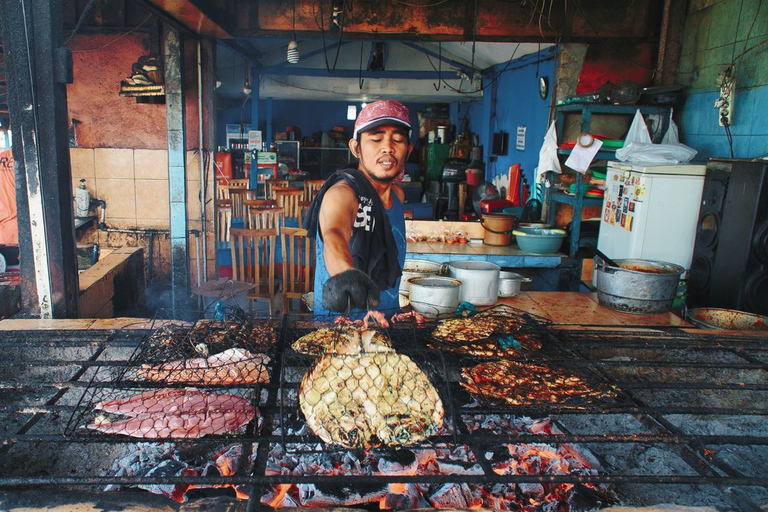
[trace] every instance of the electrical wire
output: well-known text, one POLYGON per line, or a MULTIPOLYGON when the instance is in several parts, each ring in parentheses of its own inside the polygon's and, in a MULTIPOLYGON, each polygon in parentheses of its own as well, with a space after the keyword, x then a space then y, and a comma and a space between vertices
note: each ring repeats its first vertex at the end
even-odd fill
MULTIPOLYGON (((319 89, 315 88, 303 87, 293 84, 279 80, 269 75, 261 75, 261 79, 268 79, 278 84, 288 87, 300 90, 312 92, 324 93, 344 96, 348 96, 348 93, 344 92, 336 92, 338 91, 319 89)), ((381 94, 373 97, 373 100, 381 99, 382 98, 381 94)))
POLYGON ((72 32, 67 39, 67 40, 61 45, 65 47, 69 45, 81 27, 85 19, 89 13, 95 3, 95 0, 89 0, 89 2, 84 9, 79 18, 72 32))
POLYGON ((329 73, 333 73, 335 70, 337 65, 340 52, 344 29, 346 14, 345 15, 347 0, 342 0, 342 5, 340 13, 340 21, 338 25, 339 29, 339 33, 333 67, 331 68, 328 61, 327 45, 325 36, 324 21, 325 18, 323 8, 323 0, 319 0, 320 22, 317 23, 317 18, 315 18, 316 22, 321 32, 326 68, 329 73))
POLYGON ((132 33, 144 25, 147 21, 153 17, 153 14, 149 14, 142 22, 133 28, 115 38, 100 46, 93 48, 85 49, 71 50, 72 53, 80 53, 96 51, 100 50, 114 43, 124 37, 132 33))

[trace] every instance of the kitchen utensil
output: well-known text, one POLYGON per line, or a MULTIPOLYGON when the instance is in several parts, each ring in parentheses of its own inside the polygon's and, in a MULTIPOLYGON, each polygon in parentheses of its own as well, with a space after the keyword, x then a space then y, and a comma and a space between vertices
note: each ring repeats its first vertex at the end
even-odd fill
POLYGON ((507 298, 516 296, 520 291, 523 283, 528 283, 532 280, 516 273, 504 271, 500 272, 498 296, 501 297, 507 298))
POLYGON ((480 220, 481 224, 484 229, 484 236, 483 243, 487 245, 501 246, 505 246, 511 243, 512 232, 518 219, 513 215, 494 213, 484 213, 480 220))
POLYGON ((566 234, 565 230, 559 229, 521 228, 517 228, 512 233, 516 238, 518 246, 522 252, 533 254, 548 254, 555 253, 559 249, 566 234))
POLYGON ((618 311, 641 314, 654 314, 665 313, 671 309, 677 290, 679 279, 684 267, 671 263, 658 261, 638 259, 621 259, 613 261, 617 266, 610 266, 599 257, 594 257, 598 300, 601 305, 618 311))
POLYGON ((449 275, 462 283, 459 295, 459 302, 468 302, 477 306, 496 304, 498 297, 498 291, 500 267, 492 263, 483 261, 451 261, 447 263, 449 275))
POLYGON ((594 251, 596 255, 600 257, 608 266, 613 267, 619 267, 619 265, 613 260, 606 255, 601 251, 595 247, 594 251))
POLYGON ((740 330, 768 331, 768 317, 763 315, 730 309, 718 308, 698 308, 688 309, 684 307, 684 315, 687 320, 697 327, 709 329, 740 330))
POLYGON ((447 277, 440 277, 431 276, 427 277, 413 277, 409 279, 410 295, 410 305, 417 312, 427 317, 435 317, 446 314, 452 313, 458 306, 460 289, 462 284, 460 280, 447 277))
POLYGON ((426 260, 412 259, 406 259, 404 262, 402 275, 399 288, 399 293, 408 297, 410 290, 410 286, 409 279, 416 277, 438 276, 440 273, 442 268, 442 264, 426 260))

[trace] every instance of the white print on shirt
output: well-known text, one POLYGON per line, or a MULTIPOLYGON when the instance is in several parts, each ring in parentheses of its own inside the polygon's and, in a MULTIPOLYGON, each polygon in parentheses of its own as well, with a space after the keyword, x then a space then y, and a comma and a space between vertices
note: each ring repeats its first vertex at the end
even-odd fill
POLYGON ((373 206, 371 198, 359 197, 359 205, 355 221, 353 227, 356 228, 362 228, 371 233, 375 227, 375 219, 370 214, 373 206))

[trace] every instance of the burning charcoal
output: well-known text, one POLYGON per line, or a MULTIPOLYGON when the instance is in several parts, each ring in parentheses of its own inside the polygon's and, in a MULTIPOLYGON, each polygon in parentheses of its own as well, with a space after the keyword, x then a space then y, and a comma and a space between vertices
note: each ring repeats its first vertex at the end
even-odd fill
POLYGON ((313 484, 297 484, 299 492, 299 498, 301 506, 310 507, 319 507, 346 506, 377 502, 385 498, 387 491, 387 484, 356 484, 354 487, 346 485, 336 484, 313 484))
POLYGON ((276 508, 295 507, 299 507, 299 505, 288 492, 294 484, 278 484, 276 489, 273 489, 266 494, 261 499, 261 503, 276 508))
POLYGON ((474 508, 479 507, 482 503, 481 497, 475 498, 475 497, 467 484, 445 484, 441 486, 428 498, 430 503, 437 508, 474 508))
POLYGON ((389 484, 389 490, 380 504, 380 509, 410 510, 430 507, 429 503, 423 498, 418 488, 415 484, 389 484))
POLYGON ((382 454, 378 462, 379 473, 387 475, 415 475, 418 468, 418 462, 416 456, 413 451, 402 449, 404 450, 389 451, 382 454))
MULTIPOLYGON (((164 460, 154 467, 140 470, 135 476, 158 477, 168 478, 170 481, 174 477, 183 476, 194 476, 196 472, 185 463, 175 460, 164 460)), ((185 502, 185 494, 190 486, 189 484, 139 484, 138 487, 154 494, 162 495, 180 503, 185 502)))
POLYGON ((446 460, 436 459, 440 474, 451 475, 479 475, 483 474, 483 470, 477 463, 458 460, 446 460))
POLYGON ((598 487, 592 484, 575 484, 570 495, 570 508, 572 512, 592 510, 612 505, 618 504, 618 498, 612 490, 598 487))
POLYGON ((518 486, 521 492, 527 496, 531 496, 539 499, 544 497, 545 493, 544 487, 538 483, 520 483, 518 486))

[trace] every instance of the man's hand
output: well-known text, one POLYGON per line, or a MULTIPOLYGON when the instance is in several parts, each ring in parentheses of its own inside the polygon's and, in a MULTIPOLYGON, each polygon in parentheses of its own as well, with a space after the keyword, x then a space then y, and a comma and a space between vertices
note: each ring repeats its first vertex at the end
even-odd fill
POLYGON ((378 306, 379 300, 379 289, 369 276, 360 270, 352 268, 342 272, 330 278, 323 287, 323 307, 330 311, 343 312, 348 309, 367 309, 378 306))

